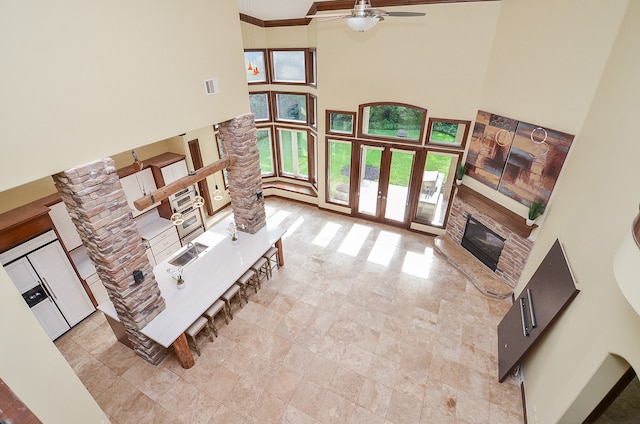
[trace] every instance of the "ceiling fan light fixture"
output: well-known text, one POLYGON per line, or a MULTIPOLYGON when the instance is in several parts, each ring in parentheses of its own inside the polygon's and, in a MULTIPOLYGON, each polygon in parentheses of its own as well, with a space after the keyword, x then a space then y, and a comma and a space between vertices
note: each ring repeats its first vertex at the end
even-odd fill
POLYGON ((374 27, 379 21, 379 17, 367 16, 353 16, 351 17, 345 18, 347 26, 352 29, 359 32, 363 32, 368 30, 374 27))

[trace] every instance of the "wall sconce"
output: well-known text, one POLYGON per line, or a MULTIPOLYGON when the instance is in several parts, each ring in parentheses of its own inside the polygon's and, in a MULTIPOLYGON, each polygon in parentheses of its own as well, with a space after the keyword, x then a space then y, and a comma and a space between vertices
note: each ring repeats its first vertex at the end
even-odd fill
POLYGON ((262 191, 258 191, 256 194, 258 200, 262 199, 263 197, 263 193, 262 191))

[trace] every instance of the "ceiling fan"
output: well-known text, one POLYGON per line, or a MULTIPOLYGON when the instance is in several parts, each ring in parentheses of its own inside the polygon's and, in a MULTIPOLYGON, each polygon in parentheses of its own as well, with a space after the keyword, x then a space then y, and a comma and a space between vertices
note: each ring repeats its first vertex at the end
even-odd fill
POLYGON ((347 13, 335 14, 319 14, 305 16, 308 18, 323 18, 323 21, 337 19, 346 19, 347 26, 356 31, 363 32, 372 28, 380 21, 384 20, 384 17, 402 17, 425 16, 427 13, 417 12, 390 12, 380 9, 373 8, 368 0, 356 0, 353 10, 347 13))

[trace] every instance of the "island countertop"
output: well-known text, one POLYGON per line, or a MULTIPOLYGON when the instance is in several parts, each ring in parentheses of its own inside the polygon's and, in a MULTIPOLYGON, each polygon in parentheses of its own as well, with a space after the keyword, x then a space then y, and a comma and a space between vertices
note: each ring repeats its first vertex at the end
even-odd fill
MULTIPOLYGON (((239 231, 238 241, 233 243, 226 229, 233 218, 229 217, 208 230, 193 241, 207 246, 197 259, 182 268, 182 275, 186 286, 182 289, 178 289, 175 280, 169 272, 177 269, 168 262, 186 250, 185 246, 171 257, 155 266, 153 271, 162 296, 165 300, 166 308, 144 327, 141 332, 164 347, 168 347, 212 304, 248 270, 250 266, 283 236, 285 229, 264 227, 254 234, 250 234, 239 231)), ((109 301, 99 305, 98 309, 115 320, 119 320, 113 304, 109 301)))

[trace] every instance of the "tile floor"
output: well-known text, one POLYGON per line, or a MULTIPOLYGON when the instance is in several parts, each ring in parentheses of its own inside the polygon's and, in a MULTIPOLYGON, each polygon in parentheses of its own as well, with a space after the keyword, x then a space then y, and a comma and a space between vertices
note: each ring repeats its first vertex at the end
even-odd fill
POLYGON ((523 423, 520 389, 516 381, 497 383, 497 324, 511 303, 486 297, 464 279, 461 274, 433 251, 433 238, 319 210, 315 207, 271 198, 266 200, 269 223, 289 228, 283 240, 285 264, 257 294, 251 294, 248 304, 238 311, 228 326, 223 325, 214 343, 202 338, 202 353, 191 370, 182 369, 172 353, 158 366, 150 365, 116 340, 101 313, 97 312, 55 342, 57 346, 113 424, 176 423, 367 423, 523 423))

